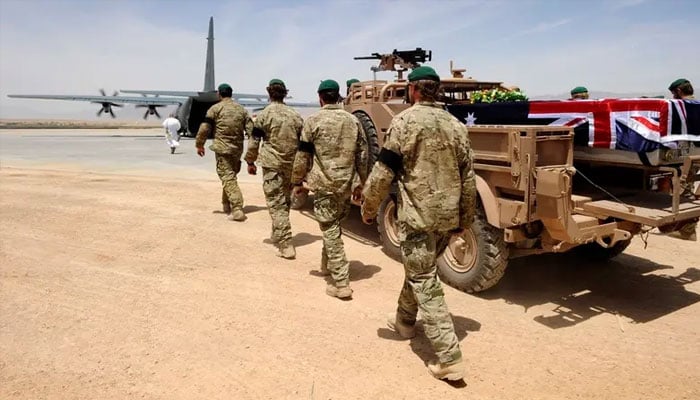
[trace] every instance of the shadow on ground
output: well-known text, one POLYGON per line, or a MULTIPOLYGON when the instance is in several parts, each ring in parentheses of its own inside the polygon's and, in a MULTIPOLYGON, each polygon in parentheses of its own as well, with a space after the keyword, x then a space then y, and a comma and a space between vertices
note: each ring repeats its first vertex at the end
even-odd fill
MULTIPOLYGON (((420 319, 416 324, 416 336, 410 340, 410 345, 411 349, 424 363, 427 367, 428 362, 432 361, 436 358, 434 349, 425 335, 423 329, 422 322, 420 319)), ((481 329, 481 325, 478 321, 465 317, 452 315, 457 340, 461 342, 467 337, 470 332, 476 332, 481 329)), ((394 330, 387 328, 378 328, 377 333, 378 337, 389 340, 402 341, 407 339, 401 338, 394 330)), ((447 381, 445 382, 456 388, 466 387, 466 383, 462 380, 457 381, 447 381)))
MULTIPOLYGON (((375 224, 371 225, 364 224, 361 219, 359 207, 355 206, 351 206, 348 216, 344 221, 343 219, 341 226, 344 237, 366 245, 374 247, 381 246, 381 241, 375 224)), ((310 195, 310 198, 302 209, 296 211, 309 218, 315 220, 313 212, 313 200, 310 195)))
POLYGON ((537 316, 534 320, 553 329, 572 326, 604 313, 623 316, 637 323, 645 323, 669 314, 700 301, 700 294, 686 290, 686 285, 700 280, 700 269, 690 268, 678 276, 665 275, 662 271, 674 269, 669 265, 664 265, 632 255, 623 254, 607 262, 597 263, 583 259, 576 252, 534 256, 512 260, 502 280, 495 287, 476 295, 486 300, 503 299, 508 303, 522 306, 526 311, 533 306, 551 303, 555 305, 550 314, 537 316))
MULTIPOLYGON (((354 261, 350 261, 349 270, 349 280, 353 282, 371 278, 382 269, 378 266, 374 265, 368 265, 356 260, 352 260, 354 261)), ((331 277, 320 272, 320 264, 317 269, 309 271, 309 275, 325 278, 326 283, 334 283, 331 277)))

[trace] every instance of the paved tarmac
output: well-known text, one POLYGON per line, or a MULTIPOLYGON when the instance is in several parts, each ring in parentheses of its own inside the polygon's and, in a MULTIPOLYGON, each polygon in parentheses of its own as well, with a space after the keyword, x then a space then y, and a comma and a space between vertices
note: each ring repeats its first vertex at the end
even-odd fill
MULTIPOLYGON (((112 173, 170 177, 176 176, 185 179, 195 179, 218 180, 215 170, 214 154, 208 150, 209 140, 206 146, 207 152, 204 158, 197 156, 193 138, 182 138, 178 150, 172 155, 160 129, 2 129, 0 133, 0 167, 47 168, 58 170, 87 170, 103 173, 112 173)), ((238 175, 240 181, 261 181, 261 171, 255 176, 251 176, 244 172, 238 175)))

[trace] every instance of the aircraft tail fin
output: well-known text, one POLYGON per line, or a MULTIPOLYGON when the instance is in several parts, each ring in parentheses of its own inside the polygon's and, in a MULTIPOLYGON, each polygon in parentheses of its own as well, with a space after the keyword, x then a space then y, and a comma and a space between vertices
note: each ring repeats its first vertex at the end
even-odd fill
POLYGON ((215 90, 214 59, 214 46, 213 23, 213 17, 210 17, 209 26, 209 30, 207 40, 207 48, 206 57, 205 74, 204 85, 203 92, 210 92, 215 90))

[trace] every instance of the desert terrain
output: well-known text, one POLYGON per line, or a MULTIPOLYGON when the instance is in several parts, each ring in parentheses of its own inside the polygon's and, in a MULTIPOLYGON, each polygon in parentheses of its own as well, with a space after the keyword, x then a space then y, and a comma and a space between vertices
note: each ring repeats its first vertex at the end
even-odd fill
POLYGON ((483 399, 697 399, 700 395, 700 245, 650 233, 647 247, 638 237, 623 255, 599 266, 567 254, 514 259, 499 286, 475 296, 444 288, 468 369, 464 382, 450 384, 436 380, 424 368, 433 353, 418 323, 418 337, 409 341, 401 340, 385 326, 386 315, 394 310, 403 275, 402 265, 381 252, 375 228, 361 225, 356 208, 344 225, 344 239, 351 268, 352 301, 342 301, 325 295, 325 279, 318 274, 322 242, 319 229, 309 208, 291 214, 297 259, 289 261, 278 258, 268 239, 271 226, 258 176, 240 175, 248 219, 245 223, 230 222, 220 211, 220 187, 210 154, 202 160, 195 156, 193 140, 184 140, 176 155, 171 156, 157 130, 91 132, 0 131, 0 398, 9 399, 483 399))

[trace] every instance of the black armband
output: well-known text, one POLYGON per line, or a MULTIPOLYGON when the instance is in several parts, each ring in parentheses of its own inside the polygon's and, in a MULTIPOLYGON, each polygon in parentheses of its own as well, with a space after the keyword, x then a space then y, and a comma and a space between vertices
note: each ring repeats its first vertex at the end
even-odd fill
POLYGON ((265 131, 259 128, 255 127, 252 132, 252 136, 257 139, 264 139, 265 137, 265 131))
POLYGON ((315 148, 314 144, 310 142, 300 141, 299 140, 298 150, 304 152, 312 154, 314 154, 315 150, 315 148))
POLYGON ((382 148, 378 156, 378 161, 384 164, 394 172, 394 174, 398 176, 399 173, 402 169, 402 156, 392 151, 385 148, 382 148))
POLYGON ((213 127, 215 127, 215 120, 213 118, 205 117, 203 121, 204 122, 208 124, 213 127))

